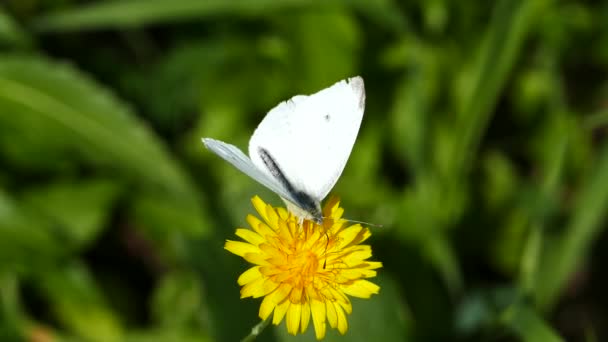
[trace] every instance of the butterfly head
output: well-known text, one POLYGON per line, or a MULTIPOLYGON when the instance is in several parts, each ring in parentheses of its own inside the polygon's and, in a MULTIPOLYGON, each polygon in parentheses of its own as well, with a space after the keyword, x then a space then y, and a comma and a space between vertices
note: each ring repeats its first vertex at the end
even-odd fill
POLYGON ((299 203, 291 203, 290 201, 283 199, 287 205, 287 209, 296 216, 302 219, 307 219, 313 221, 318 224, 322 224, 324 220, 323 214, 321 209, 320 202, 312 200, 309 196, 302 196, 297 197, 299 203))

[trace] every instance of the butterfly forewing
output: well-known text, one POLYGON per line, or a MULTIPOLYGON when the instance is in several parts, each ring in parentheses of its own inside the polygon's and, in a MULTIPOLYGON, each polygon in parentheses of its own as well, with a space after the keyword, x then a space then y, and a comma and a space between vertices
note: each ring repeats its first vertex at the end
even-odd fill
POLYGON ((270 155, 285 177, 295 189, 304 192, 317 201, 321 201, 333 187, 341 174, 348 159, 357 136, 364 110, 365 94, 362 77, 355 77, 337 83, 330 87, 309 96, 299 95, 281 103, 270 111, 260 124, 250 139, 249 154, 254 165, 269 177, 274 177, 259 152, 263 149, 270 155))

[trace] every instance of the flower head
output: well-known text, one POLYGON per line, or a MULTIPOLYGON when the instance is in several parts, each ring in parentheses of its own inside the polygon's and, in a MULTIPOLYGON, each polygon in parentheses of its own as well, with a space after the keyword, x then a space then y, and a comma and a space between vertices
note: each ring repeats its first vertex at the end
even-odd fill
POLYGON ((348 326, 346 315, 352 313, 352 305, 347 295, 362 298, 368 298, 379 291, 379 287, 365 279, 376 276, 376 269, 383 266, 380 262, 365 261, 373 254, 369 245, 359 245, 371 235, 370 231, 359 224, 347 225, 348 221, 341 218, 343 211, 337 198, 332 198, 323 209, 324 221, 321 225, 309 220, 302 220, 283 208, 273 208, 256 196, 251 200, 262 220, 249 214, 247 220, 253 229, 238 228, 235 233, 246 242, 228 240, 224 248, 255 265, 243 273, 238 279, 241 290, 241 298, 251 297, 255 298, 264 297, 259 312, 260 319, 265 320, 274 312, 272 319, 273 324, 277 325, 286 317, 287 331, 294 335, 307 329, 312 317, 317 339, 321 339, 326 335, 326 322, 342 334, 346 333, 348 326))

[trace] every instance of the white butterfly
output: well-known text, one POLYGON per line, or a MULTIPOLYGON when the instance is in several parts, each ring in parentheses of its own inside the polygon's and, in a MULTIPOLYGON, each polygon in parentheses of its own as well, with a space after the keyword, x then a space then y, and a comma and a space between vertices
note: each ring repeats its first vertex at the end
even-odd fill
POLYGON ((358 76, 337 83, 310 96, 297 95, 279 104, 269 112, 256 129, 249 141, 249 158, 235 146, 209 138, 202 139, 205 146, 244 173, 282 197, 291 211, 299 217, 312 219, 319 223, 324 222, 320 204, 336 183, 344 168, 356 139, 364 111, 365 102, 364 80, 358 76))

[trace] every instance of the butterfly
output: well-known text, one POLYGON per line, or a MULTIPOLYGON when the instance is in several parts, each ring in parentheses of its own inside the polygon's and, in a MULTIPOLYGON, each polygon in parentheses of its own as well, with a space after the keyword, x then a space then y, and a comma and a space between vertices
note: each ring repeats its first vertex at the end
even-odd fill
POLYGON ((254 132, 249 141, 249 158, 235 146, 218 140, 207 138, 201 139, 206 147, 241 171, 280 196, 286 203, 289 210, 299 217, 313 220, 318 223, 324 222, 320 204, 337 182, 348 160, 357 136, 364 113, 365 103, 365 92, 363 78, 356 76, 336 83, 311 95, 297 95, 279 104, 268 112, 254 132))

